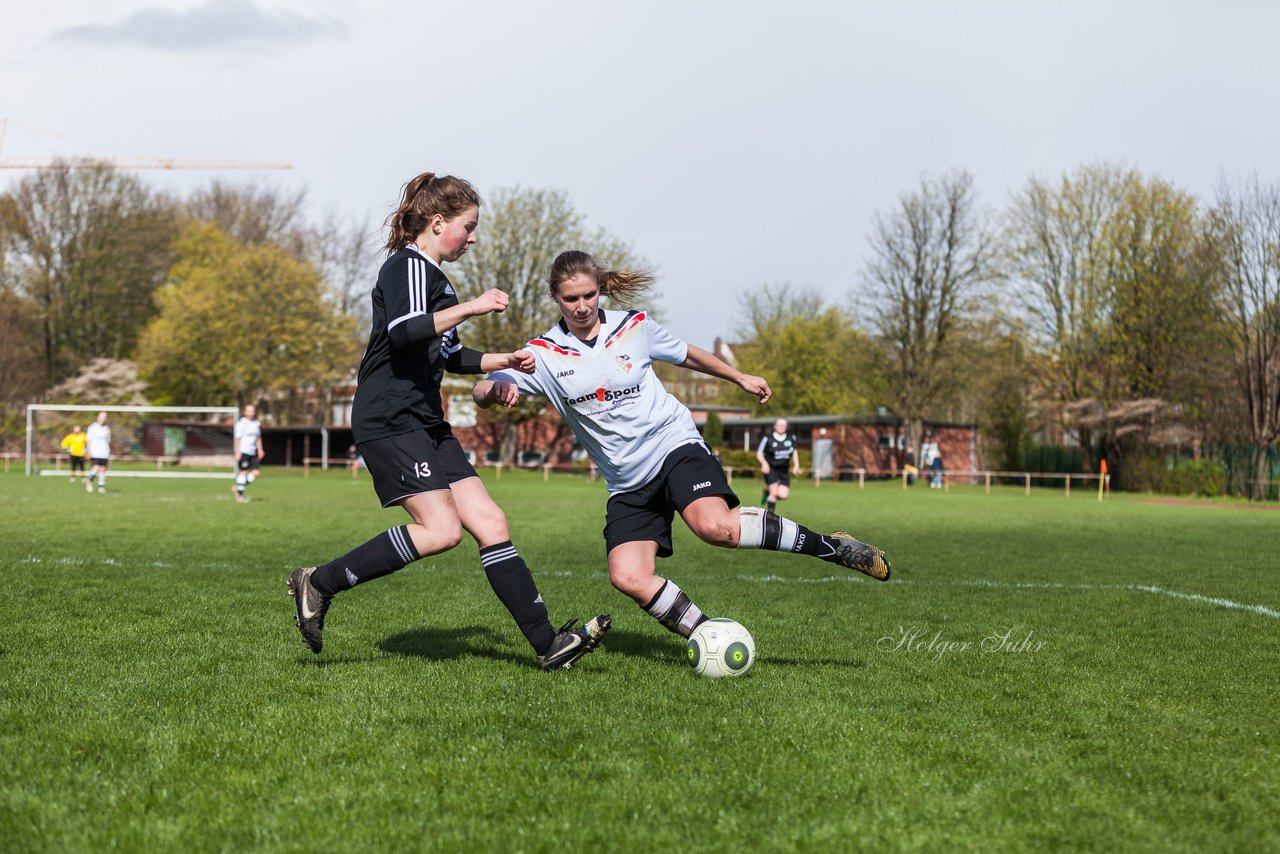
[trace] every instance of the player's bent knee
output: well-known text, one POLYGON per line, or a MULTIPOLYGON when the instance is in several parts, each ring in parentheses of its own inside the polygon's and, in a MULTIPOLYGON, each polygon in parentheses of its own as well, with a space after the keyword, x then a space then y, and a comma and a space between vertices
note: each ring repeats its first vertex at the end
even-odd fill
POLYGON ((733 549, 737 545, 739 530, 738 514, 725 506, 723 512, 710 513, 706 512, 690 516, 685 520, 693 533, 703 541, 711 545, 733 549))
POLYGON ((651 569, 644 569, 637 567, 614 567, 610 566, 610 581, 614 588, 628 595, 635 596, 637 592, 643 590, 648 579, 652 577, 653 573, 651 569))
POLYGON ((726 548, 735 548, 738 540, 738 525, 726 519, 703 525, 694 529, 694 533, 703 541, 711 545, 726 548))
POLYGON ((485 528, 485 532, 497 542, 505 541, 510 539, 507 518, 503 512, 495 507, 495 512, 485 515, 481 521, 485 528))

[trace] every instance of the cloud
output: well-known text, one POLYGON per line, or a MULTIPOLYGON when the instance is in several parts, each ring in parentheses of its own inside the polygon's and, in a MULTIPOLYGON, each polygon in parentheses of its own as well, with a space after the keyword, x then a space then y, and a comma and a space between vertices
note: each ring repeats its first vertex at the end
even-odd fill
POLYGON ((203 5, 184 11, 174 11, 158 8, 143 9, 116 23, 81 25, 60 30, 53 35, 54 40, 107 46, 130 45, 173 51, 225 47, 249 48, 298 44, 339 36, 346 31, 341 21, 326 17, 316 17, 289 11, 273 11, 261 8, 249 0, 210 0, 203 5))

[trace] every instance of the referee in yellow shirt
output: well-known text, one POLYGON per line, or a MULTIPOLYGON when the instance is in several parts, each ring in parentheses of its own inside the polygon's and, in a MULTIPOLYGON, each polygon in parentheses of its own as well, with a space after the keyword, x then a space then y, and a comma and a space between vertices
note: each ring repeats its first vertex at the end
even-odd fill
POLYGON ((77 478, 77 472, 83 477, 85 473, 85 459, 87 436, 79 425, 73 427, 73 430, 62 439, 61 448, 69 455, 71 470, 70 480, 74 482, 77 478))

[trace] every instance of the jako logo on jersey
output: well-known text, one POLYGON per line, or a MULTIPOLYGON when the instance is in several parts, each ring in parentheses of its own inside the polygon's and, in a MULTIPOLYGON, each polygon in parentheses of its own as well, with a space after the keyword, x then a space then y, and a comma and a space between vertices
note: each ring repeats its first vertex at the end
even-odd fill
POLYGON ((560 378, 574 375, 574 369, 568 369, 570 370, 561 371, 555 374, 556 379, 560 378))
POLYGON ((570 399, 565 399, 566 405, 575 405, 594 399, 600 402, 611 402, 633 397, 639 394, 641 384, 619 390, 599 388, 593 392, 570 399))
POLYGON ((710 487, 713 484, 709 481, 705 481, 697 484, 693 486, 691 491, 697 491, 704 488, 710 487))
POLYGON ((616 369, 624 373, 629 373, 633 366, 629 355, 624 354, 615 358, 616 369))

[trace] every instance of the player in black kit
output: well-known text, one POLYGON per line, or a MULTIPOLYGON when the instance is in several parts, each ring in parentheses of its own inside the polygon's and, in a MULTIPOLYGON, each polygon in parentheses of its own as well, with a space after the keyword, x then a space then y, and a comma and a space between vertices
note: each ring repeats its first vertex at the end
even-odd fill
POLYGON ((458 260, 476 241, 480 199, 473 187, 460 178, 423 173, 405 185, 400 205, 389 219, 388 255, 372 293, 372 329, 360 367, 351 423, 357 444, 383 506, 399 505, 407 511, 414 523, 393 528, 327 564, 296 569, 288 578, 288 589, 295 602, 297 627, 313 653, 322 651, 324 618, 335 594, 395 571, 422 557, 458 546, 464 529, 478 542, 481 561, 491 586, 517 622, 545 670, 563 669, 596 647, 611 623, 603 614, 574 629, 572 620, 556 632, 529 569, 511 542, 505 515, 490 497, 443 416, 440 389, 443 372, 483 373, 504 369, 531 371, 535 362, 528 350, 502 354, 482 353, 461 346, 456 329, 467 318, 505 310, 509 296, 497 288, 463 304, 439 265, 458 260))
POLYGON ((761 470, 765 477, 765 489, 762 499, 768 511, 775 512, 778 500, 786 500, 789 496, 790 478, 792 474, 799 475, 798 439, 794 433, 788 432, 786 419, 780 418, 775 420, 772 433, 763 438, 757 449, 757 458, 761 466, 761 470))

